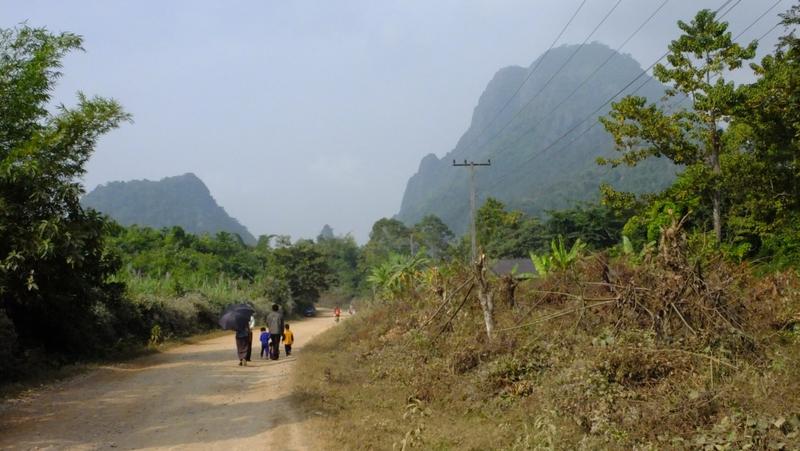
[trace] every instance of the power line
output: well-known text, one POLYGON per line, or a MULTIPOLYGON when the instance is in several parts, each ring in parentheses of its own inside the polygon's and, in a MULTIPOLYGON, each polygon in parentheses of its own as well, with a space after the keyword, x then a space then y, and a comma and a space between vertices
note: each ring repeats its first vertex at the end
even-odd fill
MULTIPOLYGON (((468 148, 479 148, 484 147, 479 145, 479 139, 485 132, 495 121, 517 95, 536 71, 565 31, 575 18, 587 1, 584 0, 573 14, 570 19, 542 56, 538 58, 534 66, 529 72, 525 79, 501 108, 498 112, 477 135, 472 141, 468 148)), ((623 0, 618 0, 578 47, 549 79, 522 108, 518 110, 504 126, 484 142, 486 144, 490 143, 502 133, 533 101, 543 91, 574 57, 580 49, 584 47, 589 40, 616 9, 623 0)), ((448 187, 446 191, 450 191, 453 187, 457 183, 458 179, 453 179, 448 187)), ((637 33, 655 14, 654 12, 637 30, 637 33)), ((662 4, 656 11, 660 10, 669 0, 665 0, 662 4)), ((630 41, 631 36, 626 41, 630 41)))
MULTIPOLYGON (((645 75, 668 55, 670 51, 667 51, 655 61, 624 86, 607 100, 600 105, 588 115, 574 125, 556 139, 530 158, 517 166, 518 170, 546 152, 573 132, 579 128, 587 121, 591 119, 606 106, 645 75)), ((512 171, 498 178, 490 188, 495 186, 510 175, 514 174, 517 170, 512 171)), ((723 14, 719 17, 720 19, 732 11, 738 5, 740 0, 733 5, 723 14)), ((511 143, 513 145, 534 129, 530 128, 511 143)), ((727 0, 714 12, 717 13, 731 3, 732 0, 727 0)), ((651 80, 648 79, 631 93, 635 93, 651 80)), ((584 134, 593 128, 595 124, 583 131, 584 134)), ((506 146, 504 149, 510 148, 511 146, 506 146)), ((575 139, 569 142, 575 142, 575 139)))
MULTIPOLYGON (((732 38, 733 41, 736 41, 743 35, 748 31, 758 22, 784 0, 778 0, 773 4, 750 24, 744 29, 732 38)), ((778 22, 758 38, 754 40, 761 41, 778 27, 782 24, 782 22, 778 22)), ((674 107, 678 107, 684 104, 690 97, 685 97, 676 103, 674 107)), ((715 81, 719 76, 719 74, 716 74, 710 78, 715 81)))
MULTIPOLYGON (((778 0, 771 6, 759 16, 755 20, 754 22, 749 25, 732 39, 735 41, 742 35, 746 32, 759 21, 771 11, 780 4, 784 0, 778 0)), ((777 27, 777 26, 770 30, 767 34, 777 27)), ((759 40, 764 38, 762 36, 759 40)), ((780 25, 780 23, 777 24, 780 25)))
MULTIPOLYGON (((497 186, 501 182, 509 176, 522 171, 524 167, 543 155, 548 150, 567 135, 578 128, 587 121, 584 119, 566 133, 527 160, 516 167, 516 169, 496 179, 494 183, 487 188, 487 191, 497 186)), ((599 124, 599 122, 593 122, 592 124, 562 146, 564 149, 585 135, 599 124)), ((631 92, 636 93, 653 79, 649 78, 631 92)))
MULTIPOLYGON (((491 142, 506 130, 522 112, 526 110, 529 105, 544 91, 561 71, 566 67, 597 31, 601 27, 623 0, 617 0, 617 1, 601 20, 587 36, 583 41, 569 56, 536 93, 510 118, 508 122, 488 139, 486 140, 485 145, 491 142)), ((543 60, 545 55, 540 58, 540 61, 543 60)))
MULTIPOLYGON (((645 69, 636 77, 627 84, 620 90, 581 121, 576 124, 539 152, 539 154, 543 154, 585 123, 586 121, 590 119, 609 103, 636 82, 657 64, 667 56, 669 52, 667 52, 645 69)), ((579 137, 584 135, 596 126, 596 122, 579 134, 579 136, 570 141, 568 144, 576 141, 579 137)), ((506 103, 503 108, 507 106, 513 98, 521 89, 533 72, 533 69, 529 75, 529 76, 506 103)), ((659 11, 663 6, 663 3, 637 30, 634 34, 638 33, 638 30, 651 20, 653 15, 659 11)), ((734 0, 727 0, 714 12, 717 13, 731 3, 734 0)), ((453 179, 453 180, 445 191, 449 193, 458 180, 459 179, 453 179)), ((533 129, 530 129, 522 134, 519 138, 512 142, 512 146, 520 139, 528 134, 533 129)), ((512 173, 509 173, 501 177, 489 188, 496 186, 499 182, 512 173)), ((546 55, 546 53, 539 58, 538 63, 534 68, 534 71, 544 59, 546 55)), ((645 82, 633 91, 635 93, 651 80, 647 79, 645 82)), ((726 14, 733 10, 737 6, 739 2, 736 3, 724 13, 726 14)), ((528 164, 537 157, 536 153, 532 158, 528 159, 523 165, 528 164)), ((551 43, 551 48, 554 45, 558 38, 551 43)), ((633 36, 631 36, 622 44, 624 45, 633 36)), ((498 114, 491 120, 494 121, 500 115, 498 114)), ((480 136, 488 126, 477 135, 480 136)), ((570 23, 577 13, 577 11, 570 20, 570 23)), ((559 35, 560 36, 566 28, 566 25, 559 35)), ((583 5, 585 2, 580 5, 578 12, 583 5)), ((614 8, 620 3, 618 1, 614 8)), ((517 166, 517 168, 521 168, 523 166, 517 166)), ((503 149, 498 150, 502 151, 503 149)))
POLYGON ((662 9, 670 0, 664 0, 661 4, 644 22, 639 25, 636 30, 625 39, 614 51, 610 53, 608 57, 575 88, 560 102, 547 113, 529 129, 522 136, 526 135, 537 128, 546 118, 550 116, 570 99, 584 86, 604 67, 616 56, 617 56, 623 47, 662 9))
POLYGON ((763 40, 766 36, 770 34, 777 28, 783 24, 783 22, 779 22, 772 27, 760 37, 756 40, 763 40))
POLYGON ((476 144, 479 139, 500 116, 506 109, 536 71, 541 64, 545 57, 563 35, 566 30, 576 17, 586 3, 587 0, 583 0, 581 3, 561 30, 545 52, 536 62, 533 68, 528 73, 523 81, 506 101, 493 117, 481 130, 471 143, 476 144))
MULTIPOLYGON (((737 0, 727 11, 720 16, 721 19, 723 17, 732 11, 733 9, 737 7, 742 0, 737 0)), ((718 13, 719 11, 719 7, 717 11, 718 13)))

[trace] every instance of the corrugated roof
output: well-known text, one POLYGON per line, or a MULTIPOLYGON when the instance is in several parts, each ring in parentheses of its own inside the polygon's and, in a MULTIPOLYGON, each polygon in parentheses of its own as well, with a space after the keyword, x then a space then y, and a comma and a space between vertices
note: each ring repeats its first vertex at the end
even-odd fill
POLYGON ((530 259, 522 258, 514 258, 512 259, 504 259, 498 260, 492 264, 490 268, 492 272, 499 276, 511 274, 514 270, 516 268, 515 274, 528 273, 537 273, 530 259))

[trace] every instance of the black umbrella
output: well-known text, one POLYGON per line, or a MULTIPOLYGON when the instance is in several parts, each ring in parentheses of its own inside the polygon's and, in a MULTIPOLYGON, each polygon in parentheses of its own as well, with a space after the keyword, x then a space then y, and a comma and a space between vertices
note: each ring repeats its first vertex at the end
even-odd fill
POLYGON ((233 305, 227 308, 220 318, 219 324, 223 329, 230 330, 242 330, 248 328, 250 319, 255 312, 255 310, 250 306, 246 304, 240 304, 236 305, 233 305))

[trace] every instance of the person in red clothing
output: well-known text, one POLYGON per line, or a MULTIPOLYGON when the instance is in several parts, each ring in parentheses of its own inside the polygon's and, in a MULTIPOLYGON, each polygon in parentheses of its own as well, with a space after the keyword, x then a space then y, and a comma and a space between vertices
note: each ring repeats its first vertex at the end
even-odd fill
POLYGON ((334 309, 335 321, 338 322, 340 318, 341 312, 341 310, 339 306, 337 305, 334 309))

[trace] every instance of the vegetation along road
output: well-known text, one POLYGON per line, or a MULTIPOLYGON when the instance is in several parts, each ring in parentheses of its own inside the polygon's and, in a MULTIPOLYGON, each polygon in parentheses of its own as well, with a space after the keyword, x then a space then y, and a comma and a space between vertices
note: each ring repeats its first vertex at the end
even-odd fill
POLYGON ((295 360, 302 357, 304 343, 335 323, 327 312, 323 316, 290 323, 297 338, 295 351, 289 359, 282 355, 279 361, 259 360, 257 353, 260 348, 256 335, 253 360, 247 368, 237 366, 233 336, 229 335, 181 346, 124 364, 103 367, 65 382, 19 399, 5 401, 0 410, 0 449, 95 449, 99 448, 138 449, 262 449, 281 442, 283 450, 315 449, 306 430, 307 418, 293 402, 292 391, 295 360))

